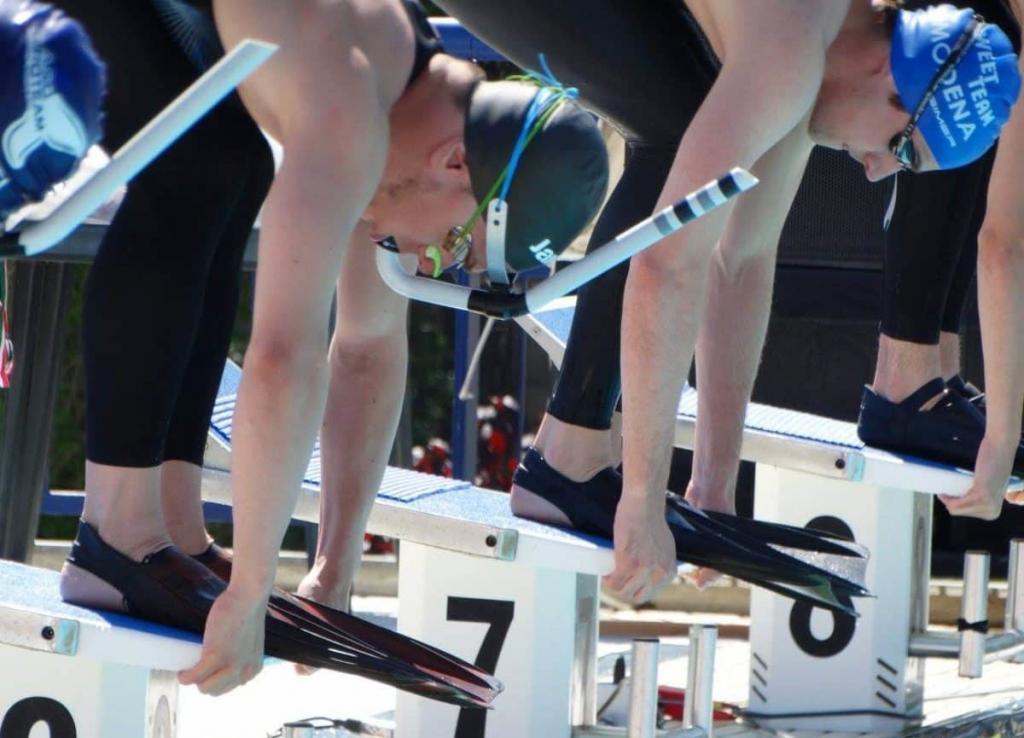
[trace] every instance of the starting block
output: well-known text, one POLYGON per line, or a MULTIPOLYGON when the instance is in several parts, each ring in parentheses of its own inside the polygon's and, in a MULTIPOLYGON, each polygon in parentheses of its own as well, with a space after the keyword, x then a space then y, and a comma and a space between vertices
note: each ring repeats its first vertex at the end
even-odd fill
MULTIPOLYGON (((400 631, 452 653, 496 675, 507 687, 490 711, 464 710, 398 692, 394 737, 520 738, 524 736, 566 738, 616 734, 592 732, 597 726, 597 665, 599 576, 614 568, 610 541, 552 527, 512 516, 508 494, 473 487, 467 482, 388 467, 369 520, 368 532, 401 539, 398 624, 400 631)), ((206 501, 229 504, 232 421, 241 368, 229 361, 225 368, 213 416, 204 466, 203 496, 206 501)), ((320 462, 318 445, 309 463, 293 518, 319 522, 320 462)), ((706 735, 699 728, 674 735, 706 735)))
MULTIPOLYGON (((840 616, 754 588, 751 595, 751 662, 749 700, 750 715, 771 728, 891 733, 922 719, 924 666, 920 655, 958 657, 960 637, 927 635, 932 503, 935 494, 962 495, 969 489, 973 474, 959 469, 866 447, 857 437, 855 424, 753 403, 747 413, 741 456, 756 464, 754 517, 798 526, 815 527, 851 537, 872 551, 865 582, 876 598, 857 601, 860 618, 840 616)), ((560 367, 575 307, 575 298, 568 298, 517 321, 560 367)), ((697 390, 686 386, 677 408, 675 446, 693 448, 697 409, 697 390)), ((989 646, 976 644, 986 659, 1014 653, 1024 638, 1016 612, 1009 633, 989 638, 989 646)), ((1021 488, 1021 480, 1012 480, 1011 488, 1021 488)), ((974 615, 967 621, 985 620, 974 615)))
POLYGON ((33 738, 44 735, 54 738, 126 736, 149 738, 173 738, 177 719, 177 672, 198 662, 201 647, 198 636, 115 613, 101 613, 62 602, 58 594, 58 573, 0 560, 0 661, 5 675, 0 681, 0 737, 5 738, 33 738), (48 733, 39 732, 40 725, 47 727, 48 733))

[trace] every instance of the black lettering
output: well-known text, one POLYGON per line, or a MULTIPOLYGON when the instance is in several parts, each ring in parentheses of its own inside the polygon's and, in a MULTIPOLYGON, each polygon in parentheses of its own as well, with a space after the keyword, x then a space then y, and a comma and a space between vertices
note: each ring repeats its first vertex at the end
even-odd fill
MULTIPOLYGON (((856 630, 856 618, 850 615, 830 612, 833 619, 833 627, 829 636, 824 639, 817 638, 811 631, 811 619, 814 607, 806 603, 796 602, 792 607, 789 623, 790 632, 796 645, 808 655, 819 658, 830 658, 842 652, 852 640, 856 630)), ((850 540, 854 540, 852 531, 844 521, 832 516, 820 516, 810 521, 805 527, 824 532, 850 540)), ((836 598, 845 605, 852 605, 852 600, 844 595, 836 598)))
POLYGON ((72 715, 64 705, 54 699, 45 697, 30 697, 21 700, 13 705, 7 712, 0 724, 0 738, 29 738, 35 725, 42 723, 48 727, 50 738, 77 738, 77 729, 72 715))
MULTIPOLYGON (((448 597, 447 621, 485 623, 490 625, 485 635, 479 651, 475 660, 474 665, 493 675, 496 671, 501 652, 514 615, 514 602, 510 601, 456 597, 448 597)), ((454 738, 484 738, 486 725, 487 710, 462 708, 457 723, 454 738)))

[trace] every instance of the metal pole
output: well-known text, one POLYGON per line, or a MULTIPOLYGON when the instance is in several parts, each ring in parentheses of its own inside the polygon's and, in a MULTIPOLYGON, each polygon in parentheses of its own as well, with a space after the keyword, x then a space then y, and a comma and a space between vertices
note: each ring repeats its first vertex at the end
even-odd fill
MULTIPOLYGON (((927 631, 929 632, 912 635, 909 651, 910 655, 915 657, 956 659, 960 657, 960 634, 941 631, 927 631)), ((1024 650, 1024 633, 1016 631, 1009 631, 999 634, 990 634, 985 638, 984 657, 985 663, 996 661, 1010 661, 1024 650)))
POLYGON ((1004 630, 1013 630, 1024 631, 1024 539, 1011 539, 1009 551, 1008 574, 1008 587, 1004 626, 1004 630))
MULTIPOLYGON (((913 524, 913 559, 911 577, 910 637, 927 631, 929 622, 929 603, 933 506, 933 494, 914 493, 913 524)), ((923 716, 924 706, 925 661, 912 655, 906 662, 903 677, 906 714, 919 718, 923 716)))
POLYGON ((0 557, 20 561, 27 560, 35 536, 43 488, 48 482, 48 461, 53 412, 56 402, 60 352, 71 281, 69 266, 62 264, 22 261, 16 265, 14 282, 9 297, 13 311, 12 337, 16 352, 13 385, 7 398, 3 439, 0 445, 0 557))
POLYGON ((963 677, 976 678, 982 676, 986 645, 986 633, 971 628, 985 622, 987 630, 987 599, 989 579, 989 556, 988 552, 968 551, 965 558, 963 593, 961 604, 959 675, 963 677))
POLYGON ((635 639, 632 645, 631 671, 630 678, 631 688, 627 734, 628 738, 654 738, 657 725, 657 679, 660 645, 658 639, 635 639))
POLYGON ((571 711, 571 723, 573 727, 592 727, 597 725, 597 649, 599 637, 598 609, 599 597, 598 579, 596 575, 576 574, 576 619, 574 657, 572 672, 571 711))
MULTIPOLYGON (((1010 543, 1009 555, 1007 600, 1005 612, 1004 629, 1008 631, 1024 632, 1024 539, 1013 539, 1010 543)), ((1024 655, 1019 654, 1009 660, 1013 663, 1024 663, 1024 655)))
MULTIPOLYGON (((480 319, 477 315, 457 310, 454 316, 455 325, 454 338, 454 383, 452 441, 452 456, 454 477, 472 482, 477 472, 477 448, 478 442, 477 413, 478 377, 467 386, 472 397, 465 401, 460 400, 458 393, 466 379, 469 360, 479 340, 480 326, 480 319)), ((478 278, 469 279, 464 275, 460 275, 459 282, 473 286, 478 283, 478 278)))
POLYGON ((691 625, 689 632, 689 648, 688 673, 683 722, 684 728, 696 727, 704 730, 708 738, 712 737, 713 723, 713 689, 714 659, 717 640, 717 626, 691 625))

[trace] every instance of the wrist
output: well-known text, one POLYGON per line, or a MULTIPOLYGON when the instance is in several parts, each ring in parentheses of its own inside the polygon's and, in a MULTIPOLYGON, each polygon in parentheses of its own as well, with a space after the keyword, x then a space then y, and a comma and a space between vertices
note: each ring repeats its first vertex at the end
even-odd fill
POLYGON ((646 512, 655 511, 663 515, 665 503, 664 493, 652 494, 645 488, 625 488, 618 504, 618 509, 624 509, 631 512, 646 512))

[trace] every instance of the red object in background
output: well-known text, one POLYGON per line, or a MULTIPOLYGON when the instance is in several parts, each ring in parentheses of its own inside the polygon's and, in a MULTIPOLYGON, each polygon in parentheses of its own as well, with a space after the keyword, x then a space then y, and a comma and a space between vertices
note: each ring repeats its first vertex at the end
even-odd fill
POLYGON ((478 406, 478 471, 475 482, 478 486, 505 491, 510 490, 512 476, 518 464, 519 444, 516 439, 519 427, 519 403, 510 395, 488 397, 488 403, 478 406))
POLYGON ((393 539, 371 534, 365 534, 364 539, 364 546, 363 548, 364 554, 375 554, 380 555, 393 554, 395 551, 395 544, 393 539))
MULTIPOLYGON (((686 693, 685 689, 663 686, 658 687, 658 712, 669 720, 679 722, 683 721, 683 714, 685 706, 686 693)), ((731 706, 721 703, 714 703, 713 721, 734 721, 738 717, 729 709, 731 706)))
POLYGON ((10 338, 10 331, 7 311, 3 303, 0 301, 0 388, 5 389, 11 387, 12 376, 14 368, 14 345, 10 338))
POLYGON ((419 446, 414 447, 412 451, 413 461, 413 469, 422 472, 451 478, 453 474, 453 467, 451 459, 451 449, 447 442, 439 438, 431 438, 425 447, 419 446))
MULTIPOLYGON (((511 395, 499 396, 495 395, 479 405, 477 412, 478 440, 477 453, 478 457, 477 472, 473 481, 477 486, 503 491, 510 490, 512 477, 518 465, 520 443, 516 437, 519 431, 519 404, 511 395)), ((412 449, 413 468, 417 471, 452 478, 453 467, 450 444, 435 436, 424 446, 417 446, 412 449)))

